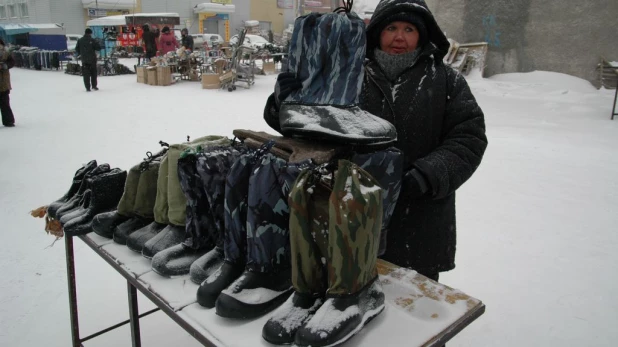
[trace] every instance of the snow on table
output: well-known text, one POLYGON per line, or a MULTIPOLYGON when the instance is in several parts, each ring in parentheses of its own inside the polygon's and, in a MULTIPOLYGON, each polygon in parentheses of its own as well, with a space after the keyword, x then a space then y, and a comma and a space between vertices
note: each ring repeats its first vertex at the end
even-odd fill
MULTIPOLYGON (((356 335, 341 346, 378 346, 384 343, 384 337, 388 335, 388 344, 398 346, 430 346, 449 333, 451 338, 460 330, 483 313, 484 309, 482 302, 462 292, 431 280, 413 271, 379 260, 378 265, 379 276, 386 298, 385 310, 356 335)), ((191 282, 188 275, 171 278, 162 277, 151 269, 151 261, 130 250, 126 246, 108 242, 96 234, 92 233, 85 236, 90 246, 101 250, 100 254, 114 260, 120 266, 117 270, 124 271, 132 277, 174 311, 178 317, 187 323, 214 345, 229 347, 254 346, 273 346, 261 338, 262 328, 273 312, 252 320, 241 320, 227 319, 216 315, 215 310, 202 307, 196 301, 197 285, 191 282)))

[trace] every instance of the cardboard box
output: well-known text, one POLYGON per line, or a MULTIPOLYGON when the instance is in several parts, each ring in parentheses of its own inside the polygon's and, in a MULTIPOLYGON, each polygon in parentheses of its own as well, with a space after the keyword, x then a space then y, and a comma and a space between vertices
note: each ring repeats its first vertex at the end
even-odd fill
POLYGON ((146 69, 147 71, 147 84, 150 85, 156 86, 158 84, 157 79, 157 71, 156 67, 150 67, 146 69))
POLYGON ((171 68, 168 66, 160 66, 156 68, 157 70, 157 85, 162 86, 167 86, 171 85, 171 68))
POLYGON ((265 75, 274 74, 275 72, 275 63, 273 62, 264 62, 263 65, 263 71, 265 75))
POLYGON ((219 80, 220 75, 216 74, 208 74, 204 73, 203 75, 202 73, 202 88, 205 89, 219 89, 220 87, 220 78, 219 80))
POLYGON ((147 85, 147 76, 146 67, 144 66, 138 66, 136 67, 137 81, 139 83, 146 83, 147 85))

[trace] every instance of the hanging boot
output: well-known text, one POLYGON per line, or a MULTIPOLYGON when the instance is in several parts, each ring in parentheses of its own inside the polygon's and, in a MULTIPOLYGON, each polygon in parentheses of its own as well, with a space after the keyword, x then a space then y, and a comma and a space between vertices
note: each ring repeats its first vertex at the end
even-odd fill
POLYGON ((116 226, 113 232, 113 241, 119 244, 126 245, 128 237, 134 232, 152 223, 154 219, 139 217, 141 216, 133 216, 124 222, 116 226))
POLYGON ((55 217, 59 221, 62 217, 62 216, 70 212, 78 207, 85 191, 90 188, 90 182, 89 178, 111 171, 109 164, 103 164, 98 166, 91 171, 87 173, 82 181, 78 190, 73 197, 72 197, 64 204, 56 210, 55 217))
POLYGON ((114 229, 120 224, 128 220, 131 217, 119 214, 117 210, 113 210, 113 211, 101 213, 95 216, 92 223, 92 227, 94 232, 98 235, 107 238, 113 238, 114 229))
POLYGON ((383 311, 385 306, 384 301, 385 297, 380 283, 377 277, 358 292, 349 296, 337 297, 327 299, 308 322, 297 331, 294 342, 298 346, 309 346, 313 347, 332 346, 338 345, 348 340, 357 333, 369 322, 383 311))
POLYGON ((220 268, 224 261, 224 252, 223 248, 217 246, 195 261, 191 264, 190 271, 190 278, 193 283, 200 284, 216 271, 219 267, 220 268))
POLYGON ((174 225, 170 224, 163 229, 155 236, 151 239, 146 242, 142 250, 142 255, 148 259, 150 259, 159 252, 176 245, 180 244, 184 241, 185 237, 185 226, 174 225))
POLYGON ((96 160, 92 160, 82 167, 76 171, 73 180, 72 184, 68 192, 64 196, 50 204, 47 209, 47 215, 52 218, 56 219, 56 213, 58 209, 77 193, 81 184, 87 173, 91 171, 98 166, 96 160))
POLYGON ((292 296, 276 310, 264 326, 262 330, 262 337, 267 341, 273 344, 281 345, 294 343, 295 335, 298 330, 310 319, 321 306, 324 301, 323 298, 294 292, 292 296))
POLYGON ((222 265, 199 286, 197 293, 197 302, 202 306, 209 308, 215 307, 216 302, 222 291, 235 281, 243 273, 244 265, 235 264, 224 261, 222 265))
POLYGON ((127 174, 124 170, 114 169, 109 172, 104 174, 92 177, 90 202, 84 214, 77 218, 71 220, 64 225, 64 230, 69 236, 82 235, 92 231, 92 221, 95 215, 114 209, 117 205, 121 197, 127 174))
POLYGON ((222 291, 216 301, 216 311, 217 315, 228 318, 243 319, 250 319, 258 317, 272 310, 284 302, 293 291, 291 281, 291 272, 289 269, 281 272, 259 273, 246 271, 234 282, 226 289, 222 291))
POLYGON ((158 234, 162 230, 168 225, 164 224, 161 224, 155 221, 142 228, 135 231, 128 236, 126 242, 127 247, 135 252, 142 253, 143 248, 146 242, 147 242, 158 234))

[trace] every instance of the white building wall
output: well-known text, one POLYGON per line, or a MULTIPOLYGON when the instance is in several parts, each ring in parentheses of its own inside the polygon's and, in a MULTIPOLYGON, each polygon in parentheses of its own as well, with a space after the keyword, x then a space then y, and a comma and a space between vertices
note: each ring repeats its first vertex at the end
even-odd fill
POLYGON ((50 4, 50 20, 54 23, 63 23, 67 34, 84 34, 86 20, 85 13, 81 0, 47 0, 50 4))
MULTIPOLYGON (((28 0, 28 16, 26 17, 20 12, 17 18, 6 18, 0 19, 0 24, 11 23, 38 24, 56 23, 60 24, 64 24, 67 33, 83 34, 85 27, 85 21, 83 8, 81 0, 28 0)), ((0 5, 6 5, 8 0, 0 0, 0 5)))

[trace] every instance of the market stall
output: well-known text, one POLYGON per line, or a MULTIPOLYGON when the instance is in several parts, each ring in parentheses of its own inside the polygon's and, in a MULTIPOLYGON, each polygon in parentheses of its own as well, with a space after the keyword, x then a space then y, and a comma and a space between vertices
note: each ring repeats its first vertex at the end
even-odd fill
POLYGON ((107 57, 120 49, 129 53, 141 53, 142 25, 147 24, 154 30, 161 30, 165 25, 171 29, 180 24, 180 16, 176 13, 135 13, 137 14, 108 16, 94 19, 87 22, 87 26, 93 30, 93 36, 98 39, 104 42, 104 48, 101 52, 102 56, 107 57))

